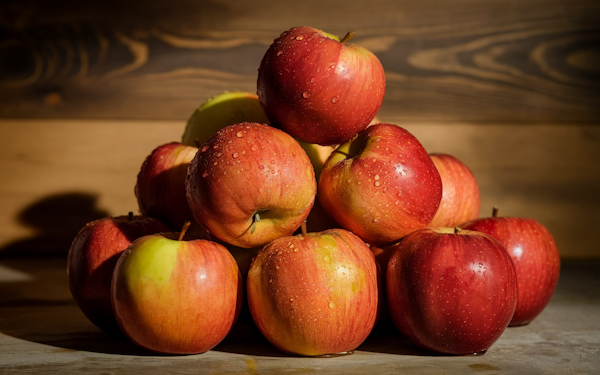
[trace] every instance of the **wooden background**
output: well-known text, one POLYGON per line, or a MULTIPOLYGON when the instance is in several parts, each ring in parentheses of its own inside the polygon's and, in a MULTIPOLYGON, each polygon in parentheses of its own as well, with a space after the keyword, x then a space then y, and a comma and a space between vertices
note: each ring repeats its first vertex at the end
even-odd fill
POLYGON ((186 119, 205 98, 229 89, 255 92, 257 69, 267 47, 284 29, 305 24, 342 36, 351 28, 357 35, 351 42, 367 47, 379 57, 386 71, 387 89, 379 119, 404 126, 419 138, 428 151, 452 153, 471 167, 481 186, 483 216, 489 216, 492 204, 499 204, 501 216, 530 216, 547 226, 554 234, 563 257, 600 257, 596 232, 600 224, 600 4, 598 0, 415 0, 325 1, 307 0, 300 2, 253 0, 240 1, 140 0, 77 1, 7 0, 0 1, 0 256, 64 255, 73 237, 85 222, 102 216, 123 214, 137 209, 133 188, 140 164, 155 146, 181 138, 186 119))

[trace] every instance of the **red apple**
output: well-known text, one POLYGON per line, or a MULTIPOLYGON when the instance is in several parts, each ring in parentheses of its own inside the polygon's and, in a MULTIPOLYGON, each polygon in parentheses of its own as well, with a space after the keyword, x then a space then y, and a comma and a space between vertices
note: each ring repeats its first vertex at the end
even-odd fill
POLYGON ((113 335, 121 334, 119 328, 115 320, 110 301, 110 288, 112 273, 118 258, 125 249, 136 239, 142 236, 170 230, 166 225, 154 218, 143 216, 134 216, 131 212, 129 216, 107 217, 87 223, 79 232, 73 241, 68 254, 67 269, 69 286, 71 293, 81 310, 88 319, 106 333, 113 335))
POLYGON ((137 198, 140 212, 145 215, 155 217, 165 222, 173 229, 180 229, 187 220, 193 223, 190 232, 201 236, 202 230, 194 218, 189 208, 186 197, 185 182, 188 166, 199 149, 176 142, 173 142, 157 146, 145 160, 137 176, 137 180, 134 191, 137 198))
POLYGON ((480 196, 478 184, 471 170, 463 163, 455 157, 447 154, 431 154, 430 156, 438 171, 441 177, 442 183, 442 198, 437 212, 429 225, 431 227, 454 227, 471 220, 478 218, 480 209, 480 196))
POLYGON ((257 90, 260 103, 271 124, 282 129, 302 141, 324 145, 331 145, 345 142, 369 125, 370 121, 375 117, 382 103, 385 91, 385 76, 383 68, 376 56, 364 48, 345 42, 354 34, 350 33, 340 41, 337 37, 311 27, 295 27, 281 34, 268 49, 261 62, 258 75, 257 90))
POLYGON ((352 351, 364 341, 372 330, 376 320, 378 300, 377 272, 374 256, 364 242, 350 232, 342 229, 334 229, 316 233, 307 233, 279 238, 264 247, 252 263, 247 280, 248 302, 252 316, 261 333, 275 346, 283 352, 308 356, 317 356, 352 351))
POLYGON ((224 246, 207 240, 182 238, 183 232, 144 236, 134 241, 123 253, 118 261, 113 274, 111 294, 113 308, 118 324, 127 337, 137 345, 154 352, 173 354, 190 354, 206 352, 222 341, 230 331, 240 313, 242 293, 242 279, 236 261, 224 246))
POLYGON ((255 123, 242 123, 229 126, 219 131, 205 143, 190 164, 186 187, 189 205, 195 218, 216 238, 233 245, 248 248, 263 246, 278 237, 290 235, 299 227, 309 214, 314 202, 316 191, 316 182, 312 165, 308 157, 296 140, 283 131, 266 125, 255 123))
POLYGON ((325 211, 343 227, 353 232, 370 244, 384 246, 396 242, 410 232, 428 226, 435 214, 442 196, 442 184, 440 176, 427 152, 415 137, 403 128, 390 124, 375 124, 362 131, 357 137, 337 148, 328 159, 321 173, 318 188, 318 198, 325 211))
POLYGON ((497 217, 497 210, 494 210, 493 217, 478 219, 464 224, 464 228, 486 233, 494 237, 504 245, 512 259, 517 274, 518 290, 518 296, 516 309, 510 324, 512 326, 526 325, 542 312, 548 303, 558 282, 560 270, 560 256, 554 239, 548 229, 538 222, 529 218, 503 217, 497 217))
POLYGON ((505 248, 493 237, 479 232, 447 228, 426 228, 414 232, 405 237, 391 255, 386 276, 389 309, 392 321, 403 334, 417 345, 427 350, 450 354, 471 354, 485 352, 501 335, 508 325, 514 313, 517 299, 517 282, 514 266, 505 248))

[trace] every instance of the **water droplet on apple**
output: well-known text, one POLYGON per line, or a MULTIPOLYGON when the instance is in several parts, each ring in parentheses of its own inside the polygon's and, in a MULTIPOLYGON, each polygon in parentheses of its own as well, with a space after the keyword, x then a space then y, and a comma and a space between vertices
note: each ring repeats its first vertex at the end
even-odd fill
POLYGON ((209 175, 208 174, 207 172, 203 172, 202 175, 203 178, 205 178, 209 175))
POLYGON ((310 97, 311 93, 309 91, 305 91, 302 93, 302 97, 305 98, 305 99, 310 97))
POLYGON ((206 145, 204 145, 201 150, 201 152, 206 152, 208 148, 206 145))
POLYGON ((238 131, 236 134, 237 137, 239 138, 243 137, 243 133, 242 131, 238 131))
POLYGON ((263 171, 264 167, 263 165, 259 165, 258 167, 261 171, 262 169, 263 171))
POLYGON ((234 158, 236 158, 240 155, 236 152, 232 154, 233 159, 234 158))
POLYGON ((219 158, 222 156, 222 153, 220 152, 216 154, 216 157, 219 158))
POLYGON ((332 309, 335 308, 335 305, 333 301, 330 301, 328 305, 328 307, 332 309))
POLYGON ((375 181, 374 184, 374 186, 379 187, 381 184, 381 182, 379 181, 375 181))
POLYGON ((283 52, 282 51, 278 51, 276 55, 279 56, 283 54, 283 52))
POLYGON ((302 36, 298 36, 297 35, 296 40, 302 40, 305 38, 302 36))
POLYGON ((315 77, 311 77, 310 80, 311 83, 313 83, 317 80, 316 79, 315 77))
POLYGON ((333 104, 337 103, 339 99, 339 96, 336 96, 332 98, 331 101, 333 104))

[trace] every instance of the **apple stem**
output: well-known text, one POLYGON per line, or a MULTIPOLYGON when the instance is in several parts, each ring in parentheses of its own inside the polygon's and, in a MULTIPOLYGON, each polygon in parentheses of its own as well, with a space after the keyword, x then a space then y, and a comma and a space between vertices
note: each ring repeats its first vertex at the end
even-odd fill
POLYGON ((493 208, 492 217, 497 218, 498 211, 498 207, 496 204, 493 208))
POLYGON ((307 227, 306 220, 301 224, 301 228, 302 236, 305 237, 307 236, 307 227))
POLYGON ((340 43, 344 43, 346 42, 350 39, 355 36, 355 33, 353 31, 349 31, 340 41, 340 43))
POLYGON ((462 229, 459 227, 455 227, 454 229, 454 233, 457 234, 459 234, 460 233, 462 229))
POLYGON ((251 234, 253 234, 256 228, 256 225, 259 220, 260 222, 260 216, 258 212, 256 212, 253 217, 253 223, 251 231, 251 234))
POLYGON ((193 143, 194 141, 194 146, 195 144, 196 148, 200 148, 201 144, 200 146, 200 142, 198 138, 194 138, 193 143))
POLYGON ((131 221, 133 220, 133 212, 131 211, 129 211, 128 216, 128 220, 131 221))
POLYGON ((191 223, 190 221, 187 221, 184 223, 178 238, 178 241, 181 241, 183 238, 188 228, 190 227, 191 223))

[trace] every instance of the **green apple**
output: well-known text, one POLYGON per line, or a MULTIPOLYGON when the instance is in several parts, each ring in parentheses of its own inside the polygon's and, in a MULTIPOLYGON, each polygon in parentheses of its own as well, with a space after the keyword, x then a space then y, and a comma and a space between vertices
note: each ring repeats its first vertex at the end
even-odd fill
POLYGON ((226 126, 242 122, 255 122, 265 124, 269 124, 268 120, 261 107, 257 95, 251 93, 239 91, 226 92, 213 96, 199 106, 190 117, 187 123, 182 139, 183 145, 200 147, 215 133, 226 126))

